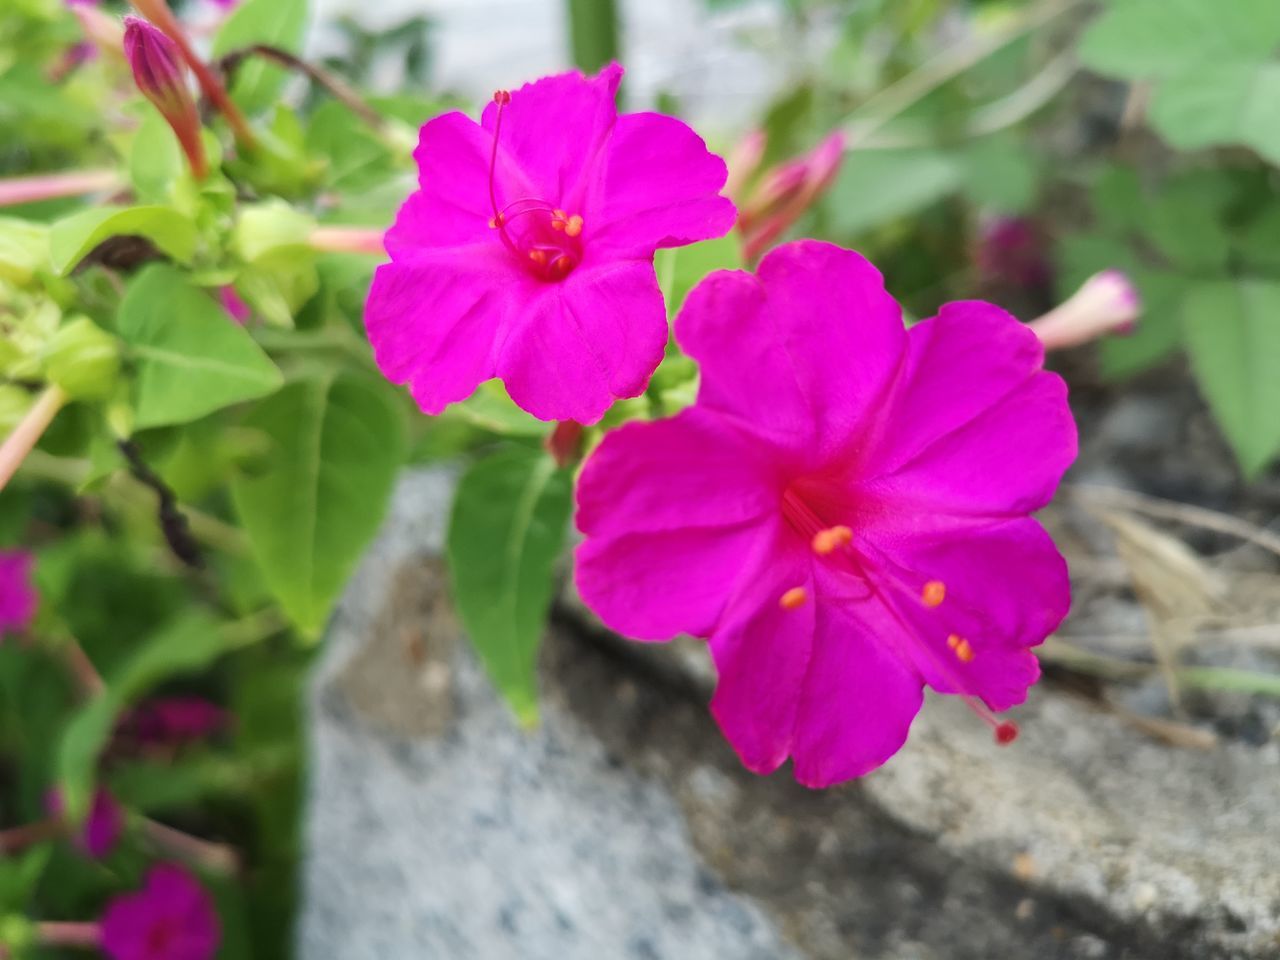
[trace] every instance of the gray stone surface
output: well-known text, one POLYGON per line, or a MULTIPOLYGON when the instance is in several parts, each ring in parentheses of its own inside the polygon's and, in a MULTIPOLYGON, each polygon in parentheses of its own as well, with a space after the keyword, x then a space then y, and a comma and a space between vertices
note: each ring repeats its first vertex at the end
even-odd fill
POLYGON ((676 801, 655 778, 619 765, 579 719, 551 701, 538 731, 520 731, 493 692, 440 600, 445 586, 438 553, 450 493, 446 476, 410 476, 399 490, 394 518, 353 583, 331 630, 312 705, 312 792, 300 954, 309 960, 437 957, 457 960, 517 957, 534 960, 695 958, 759 960, 794 956, 756 906, 731 893, 701 864, 676 801))
POLYGON ((952 698, 931 698, 902 754, 864 781, 821 793, 798 787, 785 771, 764 779, 743 771, 706 714, 706 663, 697 644, 637 645, 595 632, 576 614, 562 614, 547 638, 542 662, 544 725, 535 732, 518 731, 486 682, 450 616, 438 558, 450 478, 424 473, 404 481, 391 521, 342 603, 312 695, 312 770, 301 944, 303 960, 417 957, 470 958, 809 958, 815 960, 989 960, 1006 957, 1195 960, 1280 957, 1280 818, 1278 745, 1227 740, 1211 751, 1172 749, 1100 706, 1045 683, 1018 714, 1024 736, 1004 751, 952 698))

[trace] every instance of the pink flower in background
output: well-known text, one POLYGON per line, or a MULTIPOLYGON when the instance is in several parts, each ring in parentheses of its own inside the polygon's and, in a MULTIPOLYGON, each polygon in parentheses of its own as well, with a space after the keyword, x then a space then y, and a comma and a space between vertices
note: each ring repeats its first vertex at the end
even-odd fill
POLYGON ((38 605, 38 596, 32 581, 34 558, 32 554, 21 550, 0 550, 0 640, 7 633, 25 631, 34 618, 38 605))
POLYGON ((974 256, 980 284, 987 286, 1011 286, 1015 288, 1035 291, 1047 288, 1052 283, 1053 271, 1049 256, 1049 244, 1041 228, 1035 221, 1025 217, 998 216, 990 218, 982 224, 974 256))
POLYGON ((1057 307, 1028 324, 1041 340, 1046 350, 1056 350, 1081 345, 1109 334, 1128 335, 1135 331, 1143 309, 1140 293, 1128 275, 1116 269, 1108 269, 1090 276, 1076 293, 1057 307))
POLYGON ((237 325, 244 326, 252 315, 251 309, 240 296, 233 285, 228 284, 219 288, 218 295, 221 304, 229 316, 237 325))
POLYGON ((722 270, 692 291, 676 323, 676 340, 701 366, 697 404, 669 420, 632 423, 610 433, 588 460, 579 484, 577 522, 586 539, 577 552, 577 583, 583 598, 611 628, 640 639, 665 639, 682 632, 708 638, 719 676, 711 711, 748 768, 766 774, 792 756, 796 779, 815 788, 858 776, 878 767, 902 746, 926 685, 964 698, 1006 743, 1017 731, 991 714, 1020 703, 1040 670, 1030 649, 1059 624, 1070 604, 1066 566, 1047 534, 1028 514, 1048 502, 1077 448, 1064 382, 1042 369, 1043 351, 1033 332, 993 305, 955 302, 907 331, 875 268, 858 255, 827 244, 802 240, 767 254, 756 275, 722 270))
POLYGON ((150 868, 142 891, 115 898, 108 906, 101 920, 101 942, 103 951, 114 960, 210 960, 214 955, 220 940, 219 922, 211 900, 193 876, 177 866, 162 864, 150 868))
MULTIPOLYGON (((108 791, 100 788, 94 795, 87 818, 75 838, 76 845, 83 853, 96 860, 104 859, 113 850, 123 831, 125 818, 123 809, 108 791)), ((50 815, 60 819, 64 813, 64 805, 61 793, 55 789, 46 796, 46 807, 50 815)))
POLYGON ((142 742, 152 744, 170 744, 188 742, 205 738, 223 729, 228 723, 228 712, 221 707, 199 697, 172 697, 152 700, 141 705, 131 712, 122 724, 122 728, 142 742))
POLYGON ((390 381, 407 384, 422 410, 433 415, 470 395, 480 382, 501 377, 514 401, 537 418, 595 422, 616 398, 638 396, 661 359, 668 334, 664 305, 652 264, 655 250, 724 235, 734 222, 734 205, 718 194, 726 178, 726 167, 691 129, 677 119, 653 113, 617 115, 615 97, 623 72, 615 63, 589 79, 575 72, 544 78, 510 93, 500 92, 486 108, 479 125, 458 111, 437 117, 423 126, 417 151, 420 189, 407 200, 384 241, 392 261, 377 270, 364 317, 378 364, 390 381))

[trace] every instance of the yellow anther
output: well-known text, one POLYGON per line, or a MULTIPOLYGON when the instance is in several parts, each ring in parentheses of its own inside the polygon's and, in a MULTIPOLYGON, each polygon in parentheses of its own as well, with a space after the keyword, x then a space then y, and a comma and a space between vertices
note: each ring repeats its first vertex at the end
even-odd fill
POLYGON ((963 662, 967 663, 973 660, 974 656, 974 652, 969 642, 965 639, 956 634, 950 634, 947 639, 948 646, 955 654, 957 658, 963 662))
POLYGON ((934 580, 930 580, 924 584, 921 594, 921 601, 926 607, 935 608, 942 604, 946 595, 946 589, 945 585, 942 581, 934 580))
POLYGON ((558 231, 564 231, 569 216, 562 210, 556 209, 552 211, 552 217, 550 223, 551 228, 558 231))
POLYGON ((783 609, 792 610, 796 609, 803 605, 807 602, 808 596, 807 590, 803 587, 798 586, 788 590, 780 597, 779 604, 783 609))
POLYGON ((582 216, 576 214, 568 218, 564 228, 567 235, 571 237, 576 237, 581 234, 583 227, 583 220, 582 216))
POLYGON ((838 525, 820 531, 814 535, 812 542, 812 549, 820 555, 827 555, 842 547, 847 546, 852 540, 852 531, 848 526, 838 525))
POLYGON ((505 221, 503 215, 500 213, 490 219, 489 224, 490 229, 496 229, 502 226, 505 221))
POLYGON ((540 249, 536 249, 529 251, 529 259, 535 263, 541 265, 545 265, 547 262, 547 255, 545 251, 540 249))

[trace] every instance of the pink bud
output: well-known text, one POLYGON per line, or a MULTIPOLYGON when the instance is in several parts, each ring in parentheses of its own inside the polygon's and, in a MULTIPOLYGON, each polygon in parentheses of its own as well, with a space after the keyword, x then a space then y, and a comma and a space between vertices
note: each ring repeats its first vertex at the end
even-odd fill
POLYGON ((1052 281, 1053 273, 1048 256, 1048 245, 1043 231, 1035 221, 1025 217, 996 216, 982 221, 974 258, 980 282, 984 287, 1038 291, 1048 286, 1052 281))
POLYGON ((753 260, 789 229, 803 215, 834 181, 842 162, 845 148, 845 137, 842 131, 835 131, 808 153, 779 165, 766 173, 757 189, 740 205, 738 227, 743 236, 744 254, 748 260, 753 260))
POLYGON ((732 149, 726 158, 728 171, 724 194, 735 200, 738 200, 746 185, 758 168, 763 157, 767 144, 767 135, 763 129, 754 129, 746 134, 732 149))
POLYGON ((147 21, 137 17, 125 17, 124 50, 139 90, 155 105, 174 131, 188 159, 194 174, 202 179, 208 171, 201 134, 200 118, 186 82, 186 74, 178 48, 164 33, 147 21))
POLYGON ((1087 343, 1107 334, 1127 334, 1132 332, 1142 311, 1141 296, 1128 276, 1119 270, 1109 269, 1091 276, 1073 296, 1057 307, 1028 324, 1049 351, 1087 343))

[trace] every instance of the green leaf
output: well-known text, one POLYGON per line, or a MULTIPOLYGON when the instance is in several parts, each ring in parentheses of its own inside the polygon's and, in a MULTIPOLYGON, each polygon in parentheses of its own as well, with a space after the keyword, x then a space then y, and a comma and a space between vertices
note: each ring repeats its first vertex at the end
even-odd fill
POLYGON ((148 104, 140 125, 133 138, 129 153, 130 179, 138 198, 148 203, 162 203, 172 199, 173 185, 185 172, 185 159, 173 130, 155 108, 148 104))
POLYGON ((1185 299, 1183 312, 1185 334, 1193 372, 1235 452, 1247 477, 1255 476, 1280 450, 1280 331, 1280 282, 1256 280, 1223 281, 1194 286, 1185 299))
MULTIPOLYGON (((271 45, 296 53, 301 47, 307 19, 307 0, 244 0, 224 22, 213 42, 213 57, 221 57, 234 50, 257 44, 271 45)), ((286 75, 280 68, 267 64, 260 58, 250 56, 238 68, 231 92, 234 99, 245 110, 253 114, 273 104, 286 75)))
MULTIPOLYGON (((1155 91, 1148 113, 1152 126, 1175 148, 1189 150, 1221 145, 1239 144, 1250 147, 1272 163, 1280 165, 1280 63, 1220 62, 1205 65, 1161 83, 1155 91)), ((1280 10, 1279 2, 1273 8, 1280 10)))
POLYGON ((658 250, 655 256, 655 267, 669 317, 675 317, 689 292, 711 272, 724 269, 731 270, 742 269, 744 265, 740 239, 735 232, 725 236, 681 247, 658 250))
POLYGON ((9 217, 0 217, 0 281, 8 281, 20 286, 27 284, 38 270, 47 269, 49 262, 49 228, 45 225, 9 217))
POLYGON ((965 190, 972 200, 999 213, 1015 214, 1027 212, 1036 199, 1039 177, 1035 156, 1023 140, 1013 137, 988 137, 974 142, 963 151, 961 157, 965 190))
POLYGON ((1269 0, 1117 0, 1092 23, 1080 42, 1079 53, 1083 64, 1100 72, 1131 79, 1148 79, 1191 73, 1193 68, 1216 62, 1260 61, 1270 57, 1280 40, 1280 4, 1269 0))
POLYGON ((1144 219, 1145 235, 1175 266, 1201 273, 1224 273, 1230 252, 1230 242, 1223 220, 1223 211, 1230 195, 1230 183, 1217 172, 1206 171, 1186 175, 1165 184, 1148 204, 1144 219))
POLYGON ((476 463, 463 477, 458 488, 448 535, 447 551, 455 600, 462 620, 493 681, 523 723, 532 723, 537 717, 536 657, 554 587, 554 569, 563 544, 572 502, 571 473, 556 468, 554 462, 542 452, 525 448, 510 448, 476 463))
POLYGON ((349 374, 332 379, 318 378, 295 381, 257 407, 244 424, 267 435, 272 447, 264 462, 233 479, 232 497, 266 582, 290 618, 308 635, 317 636, 360 554, 374 536, 384 516, 398 468, 405 458, 406 430, 401 411, 381 385, 349 374))
POLYGON ((849 152, 824 205, 835 233, 843 237, 850 237, 891 220, 920 210, 953 192, 961 182, 962 170, 956 159, 940 151, 894 149, 849 152))
POLYGON ((547 423, 538 420, 517 406, 510 398, 501 382, 497 380, 484 381, 469 398, 452 408, 453 412, 470 423, 486 431, 505 436, 518 436, 541 437, 549 432, 547 423))
POLYGON ((198 238, 196 226, 192 220, 174 209, 164 206, 139 206, 129 207, 108 205, 82 211, 58 221, 52 225, 50 236, 50 253, 54 270, 65 276, 102 242, 117 236, 140 236, 149 240, 161 251, 178 262, 189 263, 194 256, 198 238))
POLYGON ((118 715, 142 693, 164 680, 200 671, 228 649, 229 643, 212 619, 202 612, 188 612, 179 616, 146 639, 129 660, 117 671, 106 679, 106 688, 75 715, 64 731, 58 747, 57 769, 68 814, 78 820, 87 810, 93 787, 98 756, 113 730, 118 715))
POLYGON ((188 422, 235 403, 257 398, 279 389, 283 380, 279 371, 247 332, 236 325, 206 292, 189 284, 181 272, 161 264, 148 267, 130 286, 120 307, 117 332, 129 343, 138 362, 135 426, 139 429, 188 422))

